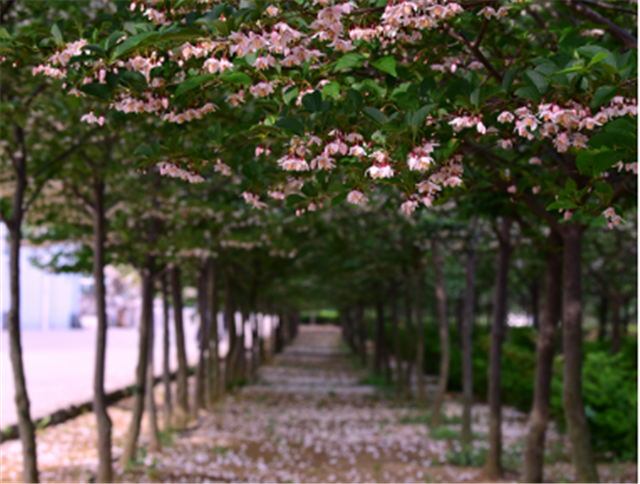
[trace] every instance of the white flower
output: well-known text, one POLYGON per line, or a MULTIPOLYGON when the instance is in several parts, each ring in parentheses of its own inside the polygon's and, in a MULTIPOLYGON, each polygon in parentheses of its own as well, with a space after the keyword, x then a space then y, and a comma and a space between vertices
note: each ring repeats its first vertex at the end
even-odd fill
POLYGON ((364 203, 368 201, 367 197, 360 191, 355 189, 350 191, 347 197, 347 201, 350 203, 358 205, 364 203))

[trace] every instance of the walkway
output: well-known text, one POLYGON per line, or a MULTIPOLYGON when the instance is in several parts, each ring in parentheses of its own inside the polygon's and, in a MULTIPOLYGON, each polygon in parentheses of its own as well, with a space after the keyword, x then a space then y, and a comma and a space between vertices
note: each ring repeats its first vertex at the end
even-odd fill
MULTIPOLYGON (((461 407, 451 400, 445 404, 445 425, 435 431, 427 429, 425 413, 377 389, 359 383, 364 374, 354 368, 352 359, 341 344, 339 328, 324 326, 302 326, 297 340, 270 364, 261 368, 258 381, 225 398, 214 412, 203 412, 187 431, 167 437, 165 450, 156 454, 142 452, 137 467, 116 476, 117 481, 132 482, 486 482, 479 467, 462 467, 458 440, 461 407)), ((39 435, 39 459, 43 481, 85 481, 91 478, 96 465, 94 416, 86 415, 67 423, 44 430, 39 435)), ((514 470, 507 473, 506 480, 516 482, 521 465, 522 441, 526 431, 526 415, 504 407, 504 425, 505 465, 514 470)), ((547 467, 547 481, 571 482, 571 465, 567 463, 566 442, 550 429, 549 458, 558 462, 547 467)), ((7 442, 1 446, 0 468, 6 473, 0 479, 4 482, 19 479, 20 449, 18 442, 7 442)), ((486 405, 476 405, 473 413, 476 438, 471 464, 479 465, 486 446, 487 410, 486 405)), ((602 482, 637 482, 637 468, 635 464, 617 468, 613 465, 601 467, 602 482)), ((118 456, 130 415, 123 407, 109 409, 114 422, 114 455, 118 456)), ((147 441, 143 424, 142 446, 147 441)))

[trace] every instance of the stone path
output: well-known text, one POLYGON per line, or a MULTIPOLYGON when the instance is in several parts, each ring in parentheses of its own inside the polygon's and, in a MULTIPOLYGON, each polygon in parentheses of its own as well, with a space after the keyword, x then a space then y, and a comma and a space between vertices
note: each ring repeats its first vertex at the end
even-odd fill
MULTIPOLYGON (((486 448, 487 410, 486 405, 475 405, 473 414, 476 439, 470 463, 463 463, 458 441, 461 407, 449 399, 444 406, 445 426, 430 431, 425 424, 427 416, 424 412, 376 388, 359 384, 365 373, 354 369, 353 360, 341 343, 339 329, 325 326, 303 326, 296 341, 269 365, 262 367, 257 381, 226 397, 213 412, 202 412, 186 432, 165 435, 165 447, 161 453, 146 453, 145 422, 141 442, 143 449, 136 464, 125 472, 119 471, 115 480, 126 482, 486 482, 478 465, 486 448)), ((88 481, 96 466, 95 444, 95 425, 93 415, 85 415, 71 422, 39 432, 39 455, 43 481, 88 481)), ((521 463, 522 443, 526 430, 526 415, 504 407, 504 433, 506 481, 516 481, 521 463)), ((552 427, 549 432, 547 481, 574 481, 568 459, 566 438, 559 436, 552 427)), ((19 478, 20 448, 16 441, 0 445, 0 481, 9 482, 19 478)), ((600 470, 603 482, 637 482, 637 465, 603 465, 600 470)), ((114 422, 114 456, 119 454, 129 415, 126 406, 109 409, 114 422)))

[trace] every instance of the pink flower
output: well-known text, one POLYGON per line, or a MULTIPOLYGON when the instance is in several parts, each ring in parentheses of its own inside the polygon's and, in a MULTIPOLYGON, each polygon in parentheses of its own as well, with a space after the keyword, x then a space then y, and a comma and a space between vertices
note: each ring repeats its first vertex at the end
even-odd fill
POLYGON ((347 197, 347 201, 350 203, 354 204, 359 205, 368 201, 367 197, 359 190, 355 189, 350 191, 347 197))

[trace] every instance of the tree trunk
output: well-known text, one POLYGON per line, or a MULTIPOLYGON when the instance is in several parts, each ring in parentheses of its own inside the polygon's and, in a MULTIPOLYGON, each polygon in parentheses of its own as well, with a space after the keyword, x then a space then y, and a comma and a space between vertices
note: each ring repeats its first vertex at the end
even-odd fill
POLYGON ((531 412, 530 423, 524 458, 524 482, 543 483, 543 473, 545 436, 548 423, 551 389, 551 384, 557 325, 561 317, 562 297, 562 239, 556 231, 552 231, 549 238, 546 256, 546 270, 545 281, 546 291, 544 312, 538 334, 536 356, 536 370, 533 407, 531 412))
POLYGON ((225 282, 225 322, 229 336, 229 347, 225 360, 225 382, 228 384, 232 384, 235 371, 235 364, 238 341, 235 320, 235 311, 234 302, 230 285, 230 271, 229 267, 226 267, 224 272, 225 282))
POLYGON ((15 394, 15 403, 18 416, 18 424, 22 447, 23 463, 23 482, 37 483, 39 479, 37 464, 37 453, 35 437, 35 430, 30 411, 30 403, 27 391, 22 354, 20 318, 20 262, 21 228, 23 213, 24 192, 26 187, 26 151, 24 147, 24 134, 22 129, 18 124, 13 123, 15 141, 21 148, 20 154, 15 156, 14 164, 15 174, 15 189, 13 195, 11 218, 8 225, 10 237, 10 257, 9 255, 11 303, 8 316, 8 325, 10 352, 10 357, 13 371, 15 394))
POLYGON ((376 319, 375 340, 374 363, 374 373, 378 376, 382 376, 382 368, 384 356, 384 317, 383 313, 384 309, 382 303, 379 299, 376 305, 376 319))
POLYGON ((422 313, 422 288, 424 276, 423 265, 419 260, 416 272, 416 336, 417 340, 416 345, 416 371, 417 383, 418 403, 419 407, 426 408, 426 401, 424 375, 424 339, 422 313))
POLYGON ((598 331, 598 339, 601 343, 606 337, 606 332, 608 309, 608 297, 606 290, 603 290, 601 295, 599 308, 598 331))
POLYGON ((473 365, 472 342, 472 331, 474 318, 475 294, 476 242, 472 239, 469 243, 467 251, 466 285, 464 303, 464 312, 461 335, 462 357, 462 378, 463 398, 462 421, 461 440, 463 445, 467 447, 471 446, 473 440, 471 419, 472 415, 473 391, 473 365))
POLYGON ((612 292, 611 298, 612 302, 612 335, 611 354, 616 355, 620 351, 621 343, 621 317, 622 296, 616 292, 612 292))
POLYGON ((151 452, 159 452, 161 449, 157 419, 156 405, 154 391, 154 352, 155 324, 153 306, 153 282, 151 282, 151 291, 148 315, 148 327, 147 374, 146 408, 147 410, 149 438, 149 445, 148 450, 151 452))
POLYGON ((491 341, 489 353, 488 397, 489 409, 489 448, 487 454, 486 471, 489 478, 494 479, 501 477, 502 473, 501 460, 502 445, 501 424, 501 361, 504 325, 507 313, 508 268, 511 249, 510 244, 510 231, 512 220, 507 217, 502 217, 499 237, 499 250, 497 276, 495 292, 494 317, 491 332, 491 341))
POLYGON ((536 330, 540 330, 540 312, 539 305, 540 307, 539 298, 539 287, 538 280, 533 280, 530 287, 531 306, 531 310, 533 322, 533 326, 536 330))
POLYGON ((406 336, 406 344, 407 362, 405 379, 405 400, 410 401, 412 397, 412 369, 416 352, 414 351, 416 338, 414 336, 412 320, 411 289, 411 279, 408 270, 404 267, 403 273, 405 292, 404 302, 405 302, 406 336))
POLYGON ((150 311, 152 311, 153 285, 153 276, 154 260, 153 256, 147 255, 146 260, 145 267, 142 272, 142 315, 140 325, 139 348, 138 362, 136 372, 136 381, 132 417, 123 447, 123 452, 120 458, 120 464, 123 469, 126 465, 135 458, 136 448, 144 406, 148 360, 147 361, 149 331, 150 311))
POLYGON ((95 289, 97 324, 97 333, 94 375, 94 411, 97 422, 98 444, 98 468, 95 482, 112 482, 112 465, 111 438, 112 422, 107 412, 104 387, 107 333, 106 296, 104 277, 105 256, 104 251, 105 229, 104 206, 104 182, 96 175, 94 181, 94 204, 93 209, 94 233, 93 272, 95 284, 95 289))
POLYGON ((170 366, 169 368, 170 356, 169 313, 168 288, 166 273, 161 274, 161 289, 163 301, 163 375, 164 397, 163 415, 164 425, 165 432, 171 428, 172 408, 170 366))
POLYGON ((208 339, 208 329, 209 327, 207 315, 207 298, 206 294, 207 290, 207 264, 203 264, 198 275, 198 310, 200 317, 200 325, 198 343, 199 353, 198 362, 195 375, 195 388, 193 404, 193 417, 197 418, 199 409, 204 407, 204 389, 205 367, 205 362, 208 339))
POLYGON ((400 349, 399 324, 399 318, 397 294, 397 285, 395 281, 391 281, 391 299, 392 315, 393 335, 394 357, 396 368, 396 386, 398 395, 401 395, 403 388, 403 361, 400 349))
POLYGON ((177 350, 178 369, 177 376, 177 386, 176 403, 174 411, 174 423, 176 428, 180 430, 185 429, 188 418, 188 368, 185 344, 183 320, 182 289, 180 278, 180 269, 174 265, 171 270, 171 281, 174 312, 175 335, 177 350))
POLYGON ((364 318, 364 306, 362 302, 359 302, 357 308, 357 313, 356 317, 357 321, 359 336, 359 346, 361 362, 364 368, 368 367, 367 366, 367 359, 366 336, 366 330, 364 318))
POLYGON ((563 228, 562 233, 564 244, 563 277, 563 315, 562 319, 564 363, 563 403, 568 432, 573 451, 573 461, 576 471, 576 482, 598 482, 599 478, 591 447, 590 434, 584 410, 584 404, 582 396, 582 342, 581 263, 581 250, 583 231, 581 226, 567 223, 563 228))
POLYGON ((450 357, 449 334, 449 330, 446 311, 446 295, 442 271, 442 261, 438 237, 434 237, 432 241, 434 271, 435 275, 436 299, 438 312, 440 345, 441 349, 440 368, 437 391, 435 395, 431 411, 431 423, 432 427, 438 427, 440 424, 440 412, 444 399, 446 391, 449 374, 450 357))
POLYGON ((222 390, 220 383, 219 341, 218 322, 217 317, 218 309, 216 276, 216 266, 215 259, 211 258, 208 265, 208 279, 209 301, 210 325, 209 338, 209 392, 208 396, 209 406, 212 406, 216 402, 220 395, 222 390))

